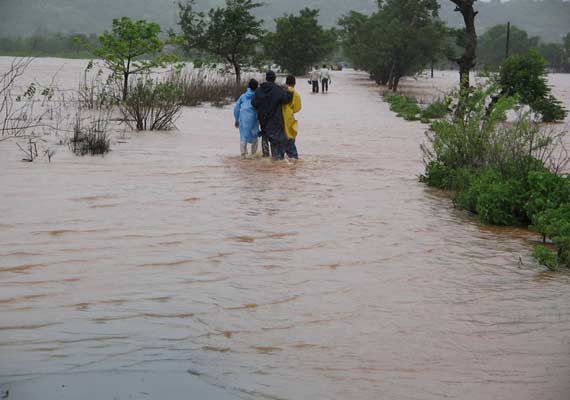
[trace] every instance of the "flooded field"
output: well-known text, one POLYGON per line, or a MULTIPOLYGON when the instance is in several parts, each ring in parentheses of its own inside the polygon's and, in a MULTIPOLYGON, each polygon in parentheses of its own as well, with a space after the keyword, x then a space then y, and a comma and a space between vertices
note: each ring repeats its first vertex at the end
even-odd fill
MULTIPOLYGON (((545 271, 529 256, 536 237, 527 231, 484 227, 453 207, 449 199, 417 182, 422 169, 420 146, 426 126, 395 118, 364 74, 348 71, 335 74, 329 95, 311 95, 309 85, 301 79, 298 88, 304 100, 298 145, 302 160, 297 163, 239 160, 239 141, 230 108, 202 107, 184 110, 175 133, 128 133, 112 143, 113 151, 104 157, 76 157, 62 145, 51 162, 23 163, 14 141, 0 142, 0 386, 3 390, 20 381, 55 374, 85 379, 85 374, 140 372, 192 376, 223 389, 230 397, 248 399, 468 399, 567 400, 570 396, 570 275, 545 271)), ((86 61, 35 60, 27 79, 47 80, 65 63, 56 78, 62 87, 75 88, 86 61)), ((570 106, 570 76, 555 76, 556 92, 570 106)), ((436 80, 451 85, 456 75, 443 72, 436 80)), ((428 81, 403 83, 429 86, 428 81)), ((0 58, 0 70, 9 62, 0 58)))

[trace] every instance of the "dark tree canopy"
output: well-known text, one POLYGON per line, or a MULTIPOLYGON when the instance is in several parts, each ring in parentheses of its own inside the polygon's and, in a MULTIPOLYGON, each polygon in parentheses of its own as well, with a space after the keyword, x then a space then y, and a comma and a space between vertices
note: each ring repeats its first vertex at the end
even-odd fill
POLYGON ((338 21, 342 28, 343 48, 345 53, 357 67, 369 71, 374 79, 381 84, 387 84, 396 91, 401 78, 415 74, 440 57, 446 46, 447 30, 438 17, 439 6, 436 0, 388 0, 378 2, 378 11, 369 16, 356 12, 352 12, 338 21))
POLYGON ((256 54, 257 45, 265 33, 262 20, 257 19, 252 12, 262 4, 249 0, 226 0, 225 7, 211 8, 207 14, 196 10, 195 1, 191 0, 184 4, 179 4, 179 24, 182 31, 182 43, 187 51, 196 50, 208 53, 232 65, 236 75, 236 80, 240 83, 242 66, 250 64, 256 54))
POLYGON ((306 73, 310 66, 323 60, 336 50, 336 32, 331 29, 324 29, 318 22, 319 10, 306 8, 297 15, 290 14, 276 19, 276 31, 267 35, 265 42, 266 52, 272 57, 274 61, 292 74, 299 75, 306 73))

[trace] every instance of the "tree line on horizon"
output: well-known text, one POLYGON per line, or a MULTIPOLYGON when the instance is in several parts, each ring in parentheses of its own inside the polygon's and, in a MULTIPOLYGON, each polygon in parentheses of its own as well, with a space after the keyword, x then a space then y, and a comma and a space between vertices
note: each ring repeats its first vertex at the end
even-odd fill
MULTIPOLYGON (((211 8, 209 12, 200 11, 194 0, 178 4, 178 24, 181 31, 175 47, 169 49, 188 59, 197 60, 222 61, 231 64, 238 79, 243 65, 259 66, 273 61, 296 75, 303 74, 311 64, 321 61, 350 61, 354 66, 367 70, 378 83, 396 86, 401 77, 415 74, 430 65, 450 67, 449 59, 465 45, 464 29, 450 28, 439 18, 441 9, 437 0, 422 2, 414 0, 379 1, 376 12, 369 14, 352 11, 337 20, 340 28, 326 28, 319 24, 319 9, 304 8, 297 14, 287 14, 275 20, 275 29, 272 33, 265 30, 263 21, 255 16, 261 4, 251 1, 229 0, 224 7, 211 8), (244 21, 232 21, 229 12, 240 10, 244 21), (222 41, 237 48, 229 51, 213 44, 222 41), (225 28, 229 40, 221 38, 225 28), (231 36, 239 39, 232 45, 231 36)), ((99 44, 99 36, 94 34, 67 35, 60 33, 43 33, 24 38, 0 38, 0 55, 15 55, 59 56, 78 58, 90 57, 99 44)), ((536 36, 532 36, 514 25, 511 30, 511 54, 521 54, 535 48, 548 61, 549 69, 554 72, 570 72, 570 32, 558 43, 544 43, 536 36)), ((506 24, 493 26, 480 37, 477 48, 478 68, 496 70, 505 57, 506 24)))
MULTIPOLYGON (((166 30, 176 28, 178 16, 176 8, 165 4, 163 0, 45 0, 40 2, 35 0, 0 1, 0 37, 25 37, 50 32, 100 34, 106 29, 110 29, 113 17, 127 16, 134 20, 151 20, 159 24, 166 30)), ((509 22, 525 30, 532 36, 539 36, 544 42, 559 42, 566 32, 570 18, 570 2, 563 0, 522 0, 508 1, 493 0, 478 2, 479 17, 477 23, 477 30, 483 32, 496 25, 509 22)), ((338 19, 352 10, 367 14, 376 11, 376 2, 372 0, 293 0, 285 1, 265 0, 263 6, 256 10, 256 16, 264 20, 264 27, 270 30, 274 29, 274 18, 291 13, 306 7, 320 10, 319 23, 326 27, 335 27, 338 19)), ((447 0, 439 0, 441 19, 453 28, 463 27, 463 21, 454 10, 454 5, 447 0)), ((221 6, 225 0, 200 0, 196 3, 202 11, 221 6)))

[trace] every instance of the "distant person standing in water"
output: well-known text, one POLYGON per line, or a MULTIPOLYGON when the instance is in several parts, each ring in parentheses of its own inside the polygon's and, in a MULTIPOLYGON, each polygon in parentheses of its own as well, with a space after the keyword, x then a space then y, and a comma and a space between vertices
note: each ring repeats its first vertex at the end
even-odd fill
MULTIPOLYGON (((285 132, 284 122, 282 110, 283 105, 291 103, 293 99, 293 93, 275 84, 276 74, 272 71, 268 71, 266 75, 266 81, 256 91, 252 101, 252 106, 257 110, 259 122, 261 127, 262 138, 264 138, 271 144, 271 155, 274 160, 280 160, 284 159, 285 153, 285 147, 287 140, 287 136, 285 132)), ((263 150, 264 156, 269 156, 266 146, 262 146, 263 150)))
POLYGON ((258 146, 258 136, 260 131, 259 126, 257 112, 252 106, 252 102, 255 92, 258 88, 259 84, 257 80, 251 79, 248 85, 247 91, 239 98, 234 107, 235 127, 240 129, 240 148, 241 156, 244 160, 247 156, 247 145, 251 144, 251 154, 255 156, 258 146))
POLYGON ((325 64, 323 67, 320 71, 320 75, 322 86, 322 93, 328 93, 328 91, 329 83, 333 83, 331 81, 330 71, 325 64))
POLYGON ((294 114, 298 113, 302 109, 302 104, 300 94, 295 90, 296 78, 290 74, 286 79, 286 84, 289 91, 293 93, 293 98, 292 102, 283 106, 283 115, 285 127, 285 131, 287 136, 287 142, 285 148, 287 156, 291 159, 299 159, 295 141, 298 134, 298 122, 296 119, 294 114))
POLYGON ((316 65, 310 73, 310 79, 312 83, 312 93, 319 93, 319 92, 320 71, 316 65))

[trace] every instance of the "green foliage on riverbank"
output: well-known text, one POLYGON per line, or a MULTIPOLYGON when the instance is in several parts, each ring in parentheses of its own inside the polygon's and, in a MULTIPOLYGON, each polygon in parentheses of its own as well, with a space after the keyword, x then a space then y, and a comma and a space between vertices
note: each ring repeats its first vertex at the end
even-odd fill
POLYGON ((396 113, 398 117, 402 117, 406 120, 411 121, 421 120, 422 122, 429 123, 430 120, 443 118, 449 114, 449 103, 448 99, 439 99, 423 108, 419 105, 415 99, 401 95, 391 95, 383 97, 385 101, 390 104, 390 110, 396 113))
POLYGON ((454 200, 456 205, 473 213, 484 223, 508 226, 528 226, 553 242, 556 252, 538 247, 535 253, 540 262, 552 269, 562 266, 570 267, 570 176, 561 173, 569 162, 567 154, 555 152, 563 145, 564 133, 545 130, 532 121, 529 113, 521 113, 513 125, 504 122, 506 113, 517 104, 516 98, 502 96, 489 107, 491 98, 497 96, 498 88, 493 87, 485 89, 479 88, 464 99, 464 113, 462 117, 434 122, 428 135, 428 144, 422 147, 425 156, 426 170, 421 180, 430 186, 455 192, 454 200))

